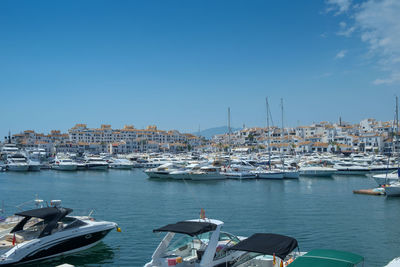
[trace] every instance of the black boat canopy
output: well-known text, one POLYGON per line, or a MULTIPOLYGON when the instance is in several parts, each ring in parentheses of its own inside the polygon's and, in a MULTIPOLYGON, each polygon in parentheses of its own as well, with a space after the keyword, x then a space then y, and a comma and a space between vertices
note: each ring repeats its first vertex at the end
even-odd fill
POLYGON ((25 211, 14 214, 16 215, 25 217, 9 232, 14 233, 22 230, 26 223, 32 218, 39 218, 44 220, 48 222, 42 231, 39 235, 39 238, 50 235, 52 230, 56 228, 58 221, 62 219, 74 210, 67 208, 45 207, 47 208, 42 208, 25 211))
POLYGON ((277 234, 265 233, 256 233, 232 247, 228 249, 242 251, 253 252, 262 254, 267 255, 271 255, 275 254, 279 258, 283 259, 298 246, 297 240, 291 237, 286 236, 277 234))
POLYGON ((64 217, 65 216, 73 211, 72 209, 66 208, 47 207, 45 208, 41 208, 29 210, 14 214, 16 215, 24 217, 31 217, 43 219, 48 220, 53 218, 64 213, 65 213, 64 217))
POLYGON ((170 232, 186 234, 192 236, 193 236, 208 232, 213 231, 216 229, 217 225, 212 223, 206 222, 184 221, 179 222, 174 224, 170 224, 160 228, 152 230, 154 231, 152 232, 170 232))

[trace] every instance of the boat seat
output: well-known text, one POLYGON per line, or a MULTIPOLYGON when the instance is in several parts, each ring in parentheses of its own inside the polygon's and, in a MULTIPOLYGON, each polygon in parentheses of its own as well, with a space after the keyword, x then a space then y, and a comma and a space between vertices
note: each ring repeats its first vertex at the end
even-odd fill
MULTIPOLYGON (((20 243, 24 242, 24 237, 18 234, 15 234, 15 243, 20 243)), ((14 238, 14 234, 12 233, 8 233, 10 234, 5 235, 5 241, 11 242, 12 243, 14 238)))
POLYGON ((5 249, 13 247, 12 242, 5 240, 1 240, 0 243, 0 249, 5 249))

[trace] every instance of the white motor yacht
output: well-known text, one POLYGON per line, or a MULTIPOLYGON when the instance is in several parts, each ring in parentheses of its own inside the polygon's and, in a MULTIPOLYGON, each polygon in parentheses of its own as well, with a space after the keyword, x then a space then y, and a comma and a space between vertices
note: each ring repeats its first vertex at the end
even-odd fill
POLYGON ((0 238, 0 265, 9 265, 19 263, 24 263, 72 253, 92 247, 107 235, 112 229, 117 228, 117 224, 113 222, 102 221, 98 221, 91 217, 66 216, 72 212, 72 209, 59 207, 45 207, 17 213, 15 214, 24 218, 6 235, 0 238), (34 220, 34 224, 29 223, 34 220))
POLYGON ((337 170, 336 174, 345 175, 365 175, 370 172, 370 168, 367 166, 362 166, 357 164, 344 162, 338 162, 332 167, 337 170))
POLYGON ((204 167, 204 163, 191 163, 183 168, 176 170, 171 171, 169 174, 169 176, 170 178, 178 180, 191 179, 190 176, 191 172, 193 172, 200 169, 203 165, 204 167))
POLYGON ((270 170, 262 168, 258 168, 257 170, 253 171, 254 175, 255 173, 258 179, 272 179, 279 180, 284 178, 284 172, 278 169, 274 169, 270 170))
POLYGON ((298 179, 300 175, 298 170, 294 169, 284 169, 283 172, 283 178, 286 179, 298 179))
POLYGON ((229 250, 230 248, 244 239, 228 233, 220 231, 224 224, 222 221, 204 218, 206 219, 197 219, 185 221, 167 225, 163 227, 153 230, 153 232, 165 232, 167 233, 153 254, 150 262, 144 265, 146 267, 164 267, 171 266, 194 267, 208 267, 225 266, 225 264, 237 258, 245 252, 229 250))
POLYGON ((28 159, 27 161, 28 165, 28 170, 31 171, 40 171, 41 167, 41 164, 39 160, 28 159))
POLYGON ((29 169, 29 165, 27 161, 27 159, 24 155, 17 153, 13 154, 11 154, 7 156, 7 160, 6 167, 8 171, 28 171, 29 169))
POLYGON ((300 167, 299 172, 299 174, 302 176, 317 177, 329 177, 338 172, 337 171, 337 170, 333 168, 326 167, 320 166, 315 166, 308 165, 300 167))
POLYGON ((118 169, 131 170, 134 166, 134 164, 130 161, 127 159, 122 159, 116 158, 118 159, 112 159, 110 164, 109 162, 109 167, 113 169, 118 169))
POLYGON ((217 166, 208 165, 202 167, 198 170, 190 172, 190 176, 189 174, 190 179, 195 180, 220 180, 228 178, 222 173, 221 172, 221 168, 217 166))
POLYGON ((108 170, 109 165, 103 158, 99 157, 91 156, 92 157, 87 157, 85 161, 86 167, 89 170, 108 170))
POLYGON ((257 177, 255 173, 251 172, 256 169, 255 168, 255 167, 243 161, 244 162, 240 162, 240 164, 232 164, 228 167, 227 168, 223 168, 223 174, 228 177, 226 178, 235 179, 253 179, 257 177))
POLYGON ((163 179, 174 178, 170 176, 171 173, 176 171, 181 170, 183 165, 177 163, 169 162, 158 167, 150 169, 148 169, 144 171, 149 178, 165 178, 163 179))
POLYGON ((76 162, 69 158, 65 158, 61 157, 60 158, 56 157, 56 158, 53 165, 52 164, 52 169, 63 171, 73 171, 77 170, 78 165, 76 162))

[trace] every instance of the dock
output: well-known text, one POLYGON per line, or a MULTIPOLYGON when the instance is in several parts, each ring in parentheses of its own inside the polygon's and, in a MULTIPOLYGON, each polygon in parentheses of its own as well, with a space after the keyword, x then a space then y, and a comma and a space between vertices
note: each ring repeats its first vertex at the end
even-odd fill
POLYGON ((367 189, 353 190, 353 193, 356 194, 374 195, 385 195, 385 191, 384 188, 375 188, 373 189, 367 189))

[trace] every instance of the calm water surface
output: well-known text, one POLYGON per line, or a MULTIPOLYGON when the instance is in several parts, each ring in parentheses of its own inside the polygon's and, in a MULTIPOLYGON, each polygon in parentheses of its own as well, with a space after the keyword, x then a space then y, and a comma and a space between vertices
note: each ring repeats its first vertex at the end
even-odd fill
POLYGON ((21 173, 0 173, 0 200, 4 200, 8 213, 14 213, 16 205, 34 198, 36 194, 43 200, 61 199, 64 206, 73 208, 76 215, 83 215, 94 209, 96 218, 118 222, 123 233, 112 231, 103 241, 93 248, 75 255, 48 261, 35 263, 28 266, 53 266, 64 263, 80 266, 142 266, 148 261, 163 235, 152 233, 152 229, 171 223, 187 219, 198 218, 200 209, 205 208, 207 217, 225 221, 224 230, 239 235, 247 236, 257 232, 267 232, 284 234, 297 238, 302 252, 317 248, 327 248, 351 251, 366 256, 366 266, 382 266, 392 259, 400 255, 400 198, 388 198, 377 196, 353 195, 352 189, 371 188, 375 186, 374 180, 365 176, 337 176, 333 178, 301 178, 297 180, 272 181, 258 180, 239 181, 231 180, 212 182, 190 182, 149 180, 141 170, 124 171, 114 170, 102 172, 92 171, 70 172, 49 171, 21 173))

